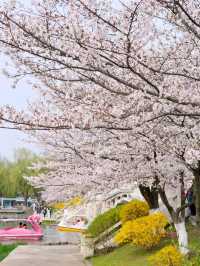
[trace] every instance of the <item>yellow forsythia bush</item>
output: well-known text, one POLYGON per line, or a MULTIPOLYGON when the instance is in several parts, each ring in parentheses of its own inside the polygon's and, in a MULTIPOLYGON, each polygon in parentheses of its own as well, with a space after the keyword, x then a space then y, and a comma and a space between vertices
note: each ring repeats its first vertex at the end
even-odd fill
POLYGON ((51 207, 57 210, 61 210, 65 208, 65 203, 63 202, 59 202, 52 204, 51 207))
POLYGON ((75 197, 65 202, 58 202, 51 205, 51 207, 55 209, 60 210, 65 208, 74 207, 78 205, 81 205, 83 203, 83 199, 77 196, 78 197, 75 197))
POLYGON ((140 217, 147 216, 149 213, 149 208, 148 204, 144 201, 139 200, 135 199, 126 204, 121 208, 120 215, 120 219, 122 223, 124 223, 128 221, 131 221, 135 219, 140 217))
POLYGON ((83 202, 83 198, 76 196, 78 197, 75 197, 69 200, 65 203, 65 207, 67 208, 68 207, 74 207, 82 204, 83 202))
POLYGON ((150 265, 153 266, 180 266, 182 265, 183 257, 177 248, 172 245, 170 245, 165 247, 159 251, 154 255, 152 255, 149 259, 150 265))
POLYGON ((139 247, 143 247, 144 248, 149 249, 157 245, 163 237, 165 237, 166 233, 164 228, 168 223, 168 221, 166 217, 163 213, 158 212, 144 217, 138 218, 132 221, 129 221, 122 225, 122 227, 115 237, 115 241, 119 244, 122 244, 131 242, 135 245, 139 247))

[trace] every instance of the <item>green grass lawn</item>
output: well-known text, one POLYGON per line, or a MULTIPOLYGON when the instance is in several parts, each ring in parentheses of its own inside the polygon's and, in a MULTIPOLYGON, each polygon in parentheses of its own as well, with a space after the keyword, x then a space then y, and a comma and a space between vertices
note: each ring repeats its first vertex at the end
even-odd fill
POLYGON ((0 261, 2 261, 6 256, 7 258, 8 254, 18 246, 18 244, 16 244, 4 245, 0 244, 0 261))
POLYGON ((168 240, 164 240, 159 246, 151 250, 146 250, 139 248, 134 247, 133 245, 129 244, 122 246, 107 254, 94 257, 91 260, 93 264, 93 266, 147 266, 148 264, 148 257, 152 255, 166 245, 172 242, 168 240))
POLYGON ((134 247, 130 245, 126 245, 117 249, 112 252, 105 255, 100 256, 92 258, 92 260, 93 266, 138 266, 147 265, 147 257, 148 257, 150 253, 145 251, 141 249, 134 248, 134 247))
POLYGON ((42 225, 53 225, 57 223, 55 220, 43 220, 42 223, 42 225))
POLYGON ((189 233, 189 244, 192 250, 193 249, 199 248, 200 250, 200 227, 197 227, 190 225, 187 228, 187 229, 189 233))
MULTIPOLYGON (((173 240, 164 240, 161 245, 155 249, 150 251, 139 248, 137 248, 129 244, 118 248, 111 252, 107 254, 94 257, 91 260, 93 266, 148 266, 148 257, 153 254, 164 246, 168 244, 176 242, 173 240)), ((200 256, 200 228, 196 227, 189 226, 188 228, 189 232, 189 241, 191 250, 195 252, 199 250, 199 255, 197 256, 200 256)), ((185 265, 190 265, 199 266, 198 262, 194 264, 187 264, 185 265)))

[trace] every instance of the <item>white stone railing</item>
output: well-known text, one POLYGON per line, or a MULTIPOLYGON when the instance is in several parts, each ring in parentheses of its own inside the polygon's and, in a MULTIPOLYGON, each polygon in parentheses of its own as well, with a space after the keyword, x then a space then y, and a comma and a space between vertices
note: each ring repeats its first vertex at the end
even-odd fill
POLYGON ((114 232, 121 227, 121 222, 118 222, 118 223, 114 225, 101 234, 97 237, 92 237, 88 235, 82 234, 81 237, 81 255, 85 258, 91 257, 94 256, 95 250, 97 247, 98 246, 102 245, 109 240, 110 240, 110 236, 112 238, 114 232))

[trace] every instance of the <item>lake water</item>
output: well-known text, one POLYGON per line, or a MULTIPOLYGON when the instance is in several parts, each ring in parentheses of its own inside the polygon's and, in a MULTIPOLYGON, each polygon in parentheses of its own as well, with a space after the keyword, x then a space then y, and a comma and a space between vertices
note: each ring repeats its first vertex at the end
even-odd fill
POLYGON ((69 232, 61 232, 57 230, 57 226, 45 226, 44 229, 44 236, 42 240, 40 241, 43 243, 67 243, 65 242, 72 244, 78 244, 80 241, 80 235, 79 233, 69 232))

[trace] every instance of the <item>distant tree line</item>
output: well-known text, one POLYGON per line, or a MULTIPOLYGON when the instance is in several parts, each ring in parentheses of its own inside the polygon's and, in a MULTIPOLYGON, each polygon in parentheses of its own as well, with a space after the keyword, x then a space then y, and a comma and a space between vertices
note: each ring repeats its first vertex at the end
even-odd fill
POLYGON ((25 198, 25 202, 30 197, 40 197, 40 190, 32 186, 25 177, 29 176, 38 175, 37 171, 31 168, 32 165, 42 159, 30 151, 22 148, 15 151, 14 160, 8 160, 0 157, 0 197, 12 197, 21 196, 25 198))

